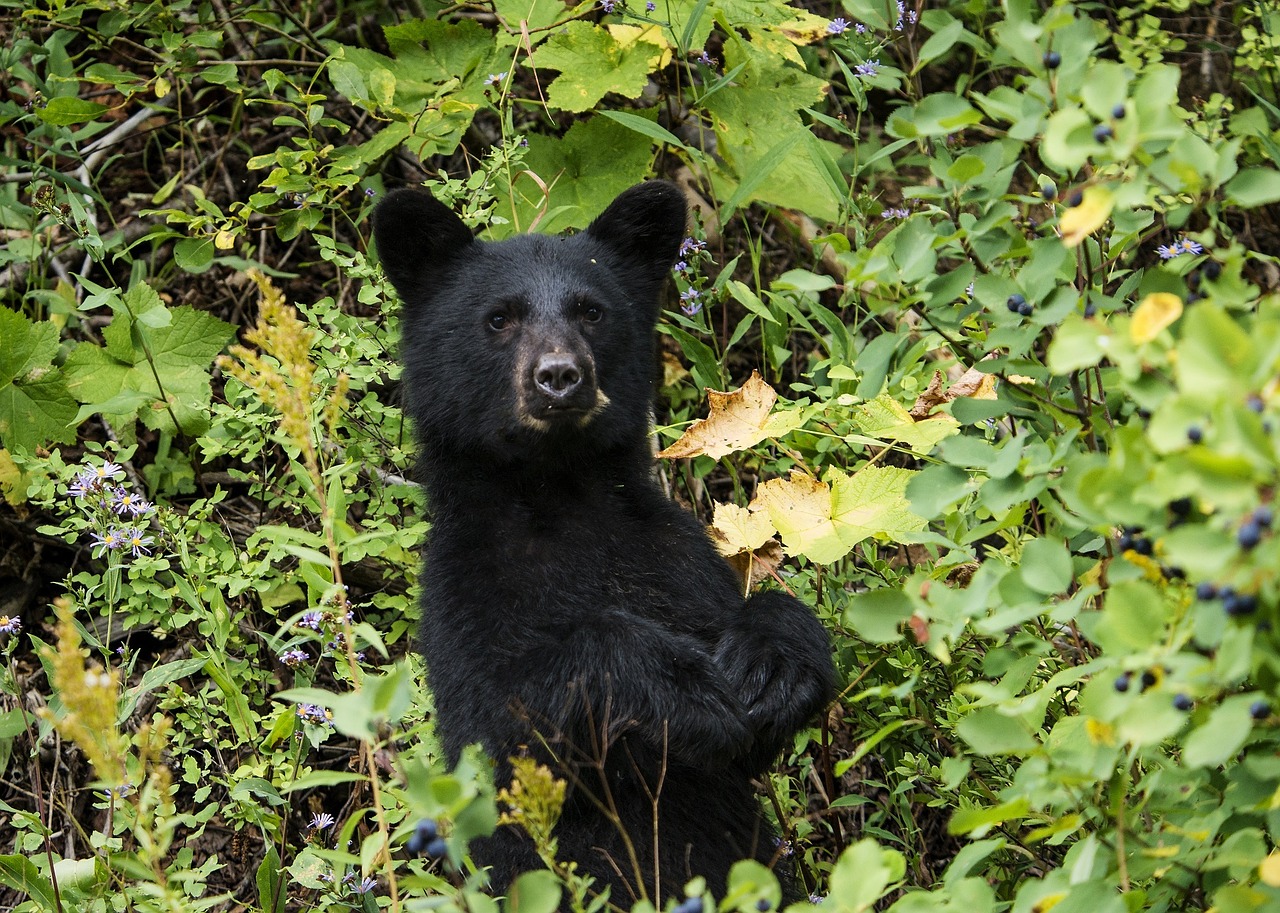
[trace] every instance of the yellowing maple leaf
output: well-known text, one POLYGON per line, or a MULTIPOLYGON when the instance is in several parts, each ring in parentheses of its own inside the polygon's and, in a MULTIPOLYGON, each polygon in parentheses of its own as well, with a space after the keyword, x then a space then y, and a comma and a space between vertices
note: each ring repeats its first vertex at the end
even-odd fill
POLYGON ((1075 248, 1089 235, 1105 224, 1111 213, 1114 203, 1114 195, 1108 188, 1093 185, 1084 191, 1081 203, 1076 206, 1065 209, 1059 219, 1059 227, 1064 245, 1069 248, 1075 248))
POLYGON ((752 511, 734 504, 717 502, 709 530, 721 554, 729 556, 758 549, 771 539, 775 531, 765 511, 752 511))
POLYGON ((927 454, 943 439, 956 433, 959 425, 951 416, 944 413, 934 417, 924 416, 919 420, 888 394, 882 394, 874 399, 855 407, 859 430, 864 434, 879 440, 900 442, 919 454, 927 454))
POLYGON ((1146 295, 1135 310, 1129 328, 1130 338, 1136 344, 1142 344, 1152 341, 1166 328, 1175 322, 1182 315, 1183 307, 1181 297, 1164 291, 1146 295))
POLYGON ((707 391, 710 408, 708 417, 693 423, 677 441, 656 455, 661 458, 689 458, 704 454, 717 459, 731 453, 749 448, 768 438, 781 436, 799 426, 804 420, 798 410, 769 415, 777 397, 776 392, 755 371, 739 390, 731 392, 707 391))
POLYGON ((832 469, 827 475, 829 485, 794 470, 788 479, 772 479, 760 486, 756 499, 768 512, 770 519, 781 535, 787 554, 804 556, 817 563, 828 564, 840 559, 859 542, 871 536, 886 536, 893 539, 924 528, 925 521, 910 511, 904 491, 914 471, 890 467, 866 466, 850 477, 832 469))

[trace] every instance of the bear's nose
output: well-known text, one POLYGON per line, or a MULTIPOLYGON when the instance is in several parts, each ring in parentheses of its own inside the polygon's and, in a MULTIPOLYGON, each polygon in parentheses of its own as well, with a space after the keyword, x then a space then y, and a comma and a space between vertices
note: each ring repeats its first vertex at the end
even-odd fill
POLYGON ((561 353, 548 353, 540 356, 534 369, 534 380, 537 387, 543 394, 554 400, 564 400, 569 398, 582 383, 583 373, 577 360, 573 355, 561 353))

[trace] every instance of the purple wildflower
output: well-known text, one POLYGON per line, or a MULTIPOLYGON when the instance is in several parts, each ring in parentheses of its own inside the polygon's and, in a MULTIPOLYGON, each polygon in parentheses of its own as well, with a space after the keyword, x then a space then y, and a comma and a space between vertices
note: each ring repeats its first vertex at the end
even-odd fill
POLYGON ((376 877, 368 876, 363 879, 357 884, 353 886, 354 891, 359 894, 366 894, 372 891, 377 885, 376 877))
POLYGON ((335 818, 331 815, 327 813, 315 813, 308 823, 307 827, 311 830, 315 831, 327 829, 335 823, 335 818))
POLYGON ((878 75, 880 63, 878 59, 859 64, 855 68, 855 73, 861 77, 874 77, 878 75))
POLYGON ((705 242, 691 237, 683 241, 679 250, 678 254, 682 259, 690 256, 705 249, 705 242))
POLYGON ((673 271, 677 273, 684 273, 688 268, 687 262, 683 260, 677 261, 673 267, 673 271))
POLYGON ((16 616, 0 615, 0 634, 13 634, 18 632, 21 628, 21 620, 16 616))
MULTIPOLYGON (((506 77, 509 74, 505 71, 494 74, 489 74, 484 80, 484 85, 489 86, 495 85, 501 83, 506 77)), ((607 11, 612 12, 612 8, 607 11)))
POLYGON ((690 288, 680 295, 681 303, 681 311, 687 316, 693 316, 701 310, 703 305, 700 299, 700 293, 695 289, 690 288))
POLYGON ((910 210, 901 207, 883 209, 882 216, 883 219, 907 219, 910 215, 910 210))
POLYGON ((838 17, 827 24, 827 30, 828 34, 835 36, 843 34, 849 26, 850 22, 842 17, 838 17))
POLYGON ((96 530, 92 532, 93 538, 94 557, 100 557, 108 551, 118 549, 123 545, 124 541, 121 530, 113 526, 103 530, 96 530))
POLYGON ((144 499, 133 493, 123 486, 116 486, 110 490, 109 502, 112 509, 118 516, 128 515, 134 517, 140 516, 151 510, 152 505, 144 499))
POLYGON ((298 627, 319 631, 322 627, 324 618, 322 613, 318 611, 309 611, 302 616, 296 623, 298 627))
POLYGON ((1173 242, 1169 245, 1161 245, 1156 247, 1156 253, 1164 260, 1171 259, 1185 253, 1195 255, 1202 254, 1204 249, 1201 244, 1188 238, 1182 238, 1173 242))
POLYGON ((372 188, 368 188, 364 191, 366 198, 372 198, 376 195, 376 191, 372 188))
POLYGON ((133 556, 150 555, 150 547, 154 541, 153 537, 146 535, 144 530, 139 527, 127 527, 119 532, 122 538, 121 547, 130 549, 133 556))
POLYGON ((296 667, 306 662, 310 659, 309 654, 304 650, 299 648, 295 648, 282 653, 279 658, 280 662, 286 666, 292 668, 296 667))
POLYGON ((695 58, 696 62, 708 67, 715 67, 715 60, 711 58, 705 49, 695 58))
POLYGON ((311 704, 299 704, 296 709, 297 716, 306 723, 323 726, 332 726, 330 715, 328 710, 317 705, 311 704))
POLYGON ((652 0, 648 0, 645 6, 646 12, 653 13, 656 9, 656 3, 652 0))
POLYGON ((606 13, 614 13, 616 5, 616 0, 600 0, 600 8, 606 13))
POLYGON ((857 34, 866 34, 868 30, 867 26, 861 23, 857 23, 854 28, 857 34))

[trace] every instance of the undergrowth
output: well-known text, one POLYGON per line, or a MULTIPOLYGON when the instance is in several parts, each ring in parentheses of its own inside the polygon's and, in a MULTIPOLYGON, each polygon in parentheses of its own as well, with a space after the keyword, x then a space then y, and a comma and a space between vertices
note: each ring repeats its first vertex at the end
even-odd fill
MULTIPOLYGON (((658 426, 663 478, 755 585, 787 587, 813 606, 832 632, 844 688, 828 712, 781 757, 761 791, 814 904, 844 911, 1252 910, 1280 908, 1280 537, 1273 532, 1280 448, 1280 117, 1277 4, 1143 1, 1134 4, 732 0, 418 2, 398 15, 373 2, 0 0, 4 89, 0 97, 0 658, 0 908, 25 911, 550 910, 603 911, 610 904, 553 855, 558 784, 532 766, 499 798, 479 754, 444 770, 413 640, 416 547, 429 527, 397 394, 396 304, 368 245, 367 213, 389 186, 423 182, 487 237, 581 229, 622 189, 653 175, 680 181, 696 210, 664 317, 658 426), (501 825, 536 835, 547 869, 525 875, 507 901, 487 896, 466 842, 501 825)), ((680 912, 773 909, 779 892, 770 872, 744 862, 723 899, 692 883, 680 912)))

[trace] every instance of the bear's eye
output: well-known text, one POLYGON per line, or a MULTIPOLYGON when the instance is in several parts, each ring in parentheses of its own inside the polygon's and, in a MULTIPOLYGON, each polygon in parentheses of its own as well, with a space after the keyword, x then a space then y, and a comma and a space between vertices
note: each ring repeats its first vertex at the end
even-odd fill
POLYGON ((579 313, 582 320, 589 323, 594 323, 599 321, 603 316, 603 312, 602 308, 595 304, 590 302, 583 302, 579 304, 579 313))
POLYGON ((487 325, 491 330, 498 331, 504 330, 510 326, 510 319, 504 313, 495 313, 490 315, 487 321, 487 325))

